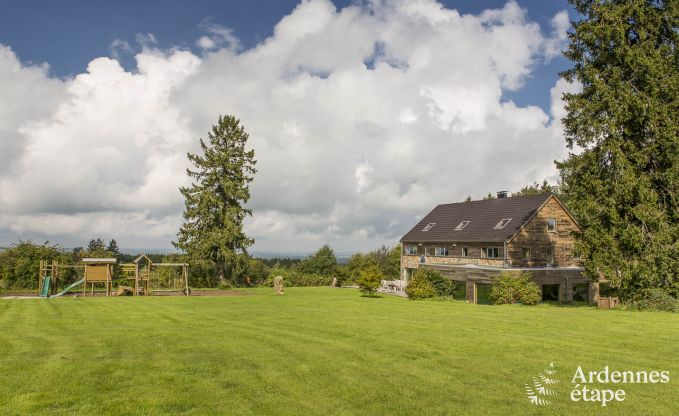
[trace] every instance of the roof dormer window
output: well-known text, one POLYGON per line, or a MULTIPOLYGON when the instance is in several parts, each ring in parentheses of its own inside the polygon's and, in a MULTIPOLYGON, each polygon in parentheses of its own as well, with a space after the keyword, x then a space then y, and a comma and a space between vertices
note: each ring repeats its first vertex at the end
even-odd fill
POLYGON ((507 218, 505 219, 501 219, 499 223, 493 228, 495 229, 503 229, 511 220, 511 218, 507 218))
POLYGON ((457 226, 455 229, 456 231, 464 229, 469 223, 471 221, 461 221, 457 226))
POLYGON ((428 223, 423 229, 422 231, 426 232, 427 231, 428 231, 434 227, 436 223, 428 223))

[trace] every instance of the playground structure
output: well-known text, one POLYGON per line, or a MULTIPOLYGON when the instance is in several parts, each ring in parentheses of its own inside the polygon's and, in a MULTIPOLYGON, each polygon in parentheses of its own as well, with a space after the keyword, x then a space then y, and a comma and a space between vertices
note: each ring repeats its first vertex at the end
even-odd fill
POLYGON ((58 280, 62 277, 60 271, 64 269, 71 269, 77 272, 86 270, 84 265, 60 265, 55 259, 50 262, 44 260, 40 260, 39 271, 39 290, 38 292, 41 297, 58 297, 63 295, 75 287, 84 283, 84 278, 82 278, 65 288, 62 292, 56 293, 58 280))
POLYGON ((82 264, 74 265, 64 265, 54 260, 50 261, 41 260, 39 272, 39 296, 44 297, 57 297, 62 296, 76 287, 82 285, 82 295, 86 296, 88 286, 93 297, 95 291, 95 285, 104 284, 107 297, 113 295, 113 284, 133 280, 134 284, 133 296, 143 295, 148 296, 155 292, 171 292, 180 291, 184 295, 189 295, 191 291, 188 285, 188 263, 153 263, 149 257, 142 254, 131 263, 120 264, 118 276, 116 272, 118 264, 115 258, 82 258, 82 264), (57 293, 57 285, 62 278, 61 273, 65 269, 74 269, 79 276, 82 270, 82 278, 64 288, 61 292, 57 293), (174 268, 179 270, 179 274, 174 276, 161 276, 160 269, 174 268))

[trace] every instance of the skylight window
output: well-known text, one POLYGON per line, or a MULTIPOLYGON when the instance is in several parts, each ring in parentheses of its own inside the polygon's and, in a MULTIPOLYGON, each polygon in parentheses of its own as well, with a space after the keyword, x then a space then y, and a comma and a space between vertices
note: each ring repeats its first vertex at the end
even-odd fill
POLYGON ((508 219, 501 219, 499 223, 493 228, 497 229, 503 229, 511 220, 511 218, 506 218, 508 219))
POLYGON ((423 229, 422 231, 426 232, 427 231, 428 231, 434 227, 436 223, 428 223, 423 229))
POLYGON ((455 229, 456 230, 461 230, 465 228, 469 223, 471 221, 463 221, 459 223, 455 229))

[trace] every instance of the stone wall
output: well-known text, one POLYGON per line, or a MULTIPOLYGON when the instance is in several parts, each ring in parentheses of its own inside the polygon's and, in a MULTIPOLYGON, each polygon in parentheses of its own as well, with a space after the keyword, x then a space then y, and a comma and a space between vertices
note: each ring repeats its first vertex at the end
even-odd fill
POLYGON ((580 266, 580 261, 573 257, 574 238, 572 233, 578 230, 578 226, 555 199, 551 198, 535 216, 507 245, 509 265, 517 267, 539 267, 546 266, 547 249, 552 247, 554 260, 552 266, 580 266), (547 221, 550 217, 557 221, 556 231, 547 231, 547 221), (530 248, 530 259, 526 260, 522 257, 523 248, 530 248))
MULTIPOLYGON (((502 259, 494 259, 461 257, 439 256, 424 256, 424 264, 428 264, 437 265, 461 265, 470 264, 494 267, 502 267, 504 263, 502 259)), ((401 255, 401 275, 403 280, 405 280, 405 273, 406 269, 416 269, 423 265, 421 261, 421 256, 413 256, 401 255)))

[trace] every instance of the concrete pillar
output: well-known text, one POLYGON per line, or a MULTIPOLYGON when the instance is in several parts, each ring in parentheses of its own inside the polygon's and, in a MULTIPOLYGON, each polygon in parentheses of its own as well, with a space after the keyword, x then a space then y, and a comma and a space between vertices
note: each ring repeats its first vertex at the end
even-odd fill
POLYGON ((474 282, 468 279, 464 282, 466 282, 466 298, 467 302, 471 303, 475 303, 474 295, 474 291, 475 287, 474 286, 474 282))

